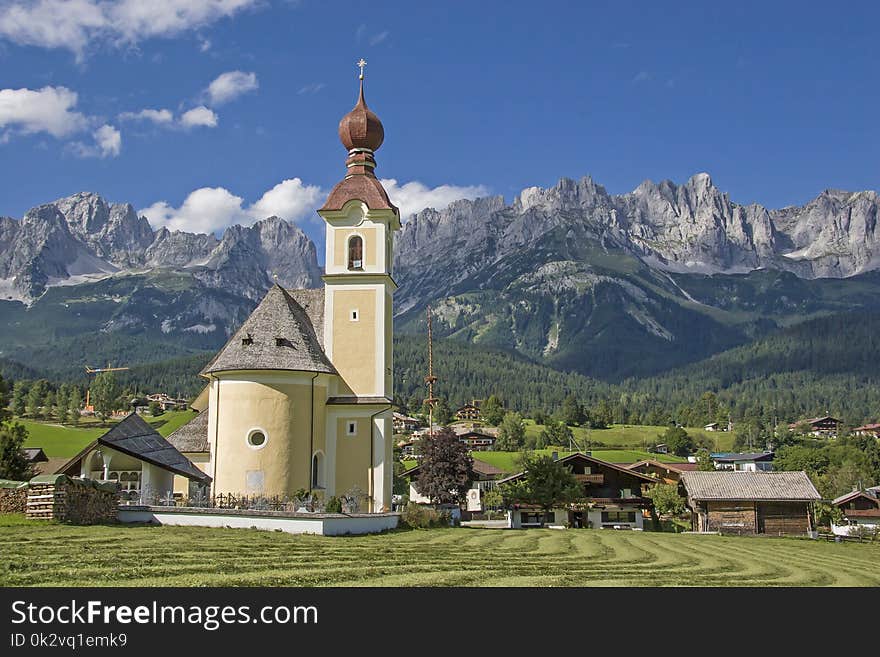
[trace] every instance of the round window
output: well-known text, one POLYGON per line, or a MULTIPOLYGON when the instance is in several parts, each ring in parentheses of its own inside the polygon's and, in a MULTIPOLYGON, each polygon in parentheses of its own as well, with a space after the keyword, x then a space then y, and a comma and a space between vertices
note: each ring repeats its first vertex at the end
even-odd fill
POLYGON ((266 443, 267 439, 264 432, 260 430, 252 430, 248 435, 247 441, 249 446, 256 449, 262 448, 266 443))

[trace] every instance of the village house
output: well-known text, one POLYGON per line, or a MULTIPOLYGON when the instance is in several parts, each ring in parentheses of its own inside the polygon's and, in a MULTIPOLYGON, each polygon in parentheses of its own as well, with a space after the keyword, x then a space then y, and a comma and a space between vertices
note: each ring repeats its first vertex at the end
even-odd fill
POLYGON ((187 399, 173 397, 165 393, 156 393, 145 396, 148 403, 143 406, 147 406, 151 403, 157 403, 163 411, 178 410, 185 410, 188 406, 189 403, 187 399))
POLYGON ((854 428, 853 431, 854 434, 860 436, 871 436, 875 438, 880 437, 880 423, 871 423, 865 425, 854 428))
POLYGON ((393 429, 395 433, 411 432, 419 428, 423 424, 419 419, 408 416, 398 412, 393 412, 392 421, 393 429))
MULTIPOLYGON (((485 491, 493 489, 497 484, 497 480, 503 475, 503 471, 492 465, 474 458, 473 469, 475 477, 466 497, 466 511, 477 512, 483 511, 482 497, 485 491)), ((432 501, 419 492, 416 485, 416 479, 421 469, 419 464, 402 473, 400 477, 409 480, 409 499, 411 503, 428 504, 432 501)))
POLYGON ((856 490, 840 496, 833 500, 832 504, 842 512, 843 516, 841 524, 832 523, 832 532, 837 535, 848 536, 858 531, 862 528, 870 532, 876 531, 880 526, 880 485, 862 490, 856 490))
POLYGON ((470 451, 489 451, 493 450, 496 441, 496 437, 486 432, 473 429, 464 429, 462 432, 456 431, 459 441, 466 445, 470 451))
POLYGON ((700 464, 695 463, 665 463, 651 459, 646 459, 625 466, 627 469, 647 475, 655 479, 658 483, 673 484, 677 484, 683 472, 697 470, 700 464))
POLYGON ((715 453, 709 455, 717 471, 718 470, 743 471, 773 471, 774 452, 760 452, 758 453, 715 453))
POLYGON ((805 430, 808 434, 821 437, 836 438, 842 421, 837 418, 828 415, 820 417, 805 419, 788 425, 788 428, 793 431, 805 430))
POLYGON ((478 421, 482 419, 481 411, 478 405, 471 403, 463 406, 457 409, 454 414, 457 420, 468 421, 478 421))
POLYGON ((812 517, 812 505, 822 499, 805 472, 719 471, 714 472, 694 471, 681 473, 681 481, 691 513, 693 530, 699 532, 719 532, 723 534, 752 535, 756 534, 779 535, 816 535, 812 517))
MULTIPOLYGON (((584 497, 578 508, 556 508, 544 515, 542 509, 526 505, 516 505, 508 513, 508 527, 516 529, 537 526, 543 524, 567 526, 578 528, 644 529, 644 514, 651 508, 651 501, 643 495, 648 486, 658 483, 655 478, 620 465, 609 463, 582 453, 575 453, 558 460, 560 464, 566 465, 582 485, 584 497)), ((524 471, 498 481, 498 485, 518 480, 526 475, 524 471)))

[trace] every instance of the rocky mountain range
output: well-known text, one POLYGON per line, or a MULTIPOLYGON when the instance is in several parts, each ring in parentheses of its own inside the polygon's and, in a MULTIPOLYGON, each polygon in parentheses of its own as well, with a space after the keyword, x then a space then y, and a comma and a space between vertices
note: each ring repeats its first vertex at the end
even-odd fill
MULTIPOLYGON (((508 205, 501 196, 454 202, 441 211, 427 209, 407 219, 396 241, 394 275, 400 287, 395 298, 398 331, 423 333, 424 307, 431 303, 439 335, 505 349, 550 366, 609 380, 664 371, 749 341, 785 325, 836 312, 880 309, 880 236, 877 232, 880 200, 875 192, 826 191, 804 206, 770 210, 758 205, 739 205, 714 186, 708 174, 697 174, 683 184, 645 182, 628 194, 612 195, 590 178, 562 180, 552 188, 526 188, 508 205)), ((321 285, 315 246, 300 228, 277 217, 227 229, 221 237, 154 228, 128 204, 110 204, 96 194, 82 193, 31 209, 22 219, 0 218, 0 333, 5 339, 0 356, 24 361, 50 357, 33 351, 34 339, 81 345, 81 335, 114 335, 125 357, 146 360, 219 347, 275 279, 290 288, 321 285)), ((93 341, 89 350, 102 353, 104 342, 93 341)))
POLYGON ((81 193, 30 209, 20 221, 0 216, 0 298, 31 302, 53 285, 70 285, 99 280, 113 274, 138 273, 160 269, 186 271, 209 287, 230 290, 248 299, 258 300, 276 277, 283 284, 293 287, 307 287, 319 284, 321 274, 314 245, 299 227, 276 217, 266 218, 249 227, 233 226, 218 240, 215 236, 162 229, 154 231, 146 218, 138 215, 130 204, 110 203, 94 193, 81 193))

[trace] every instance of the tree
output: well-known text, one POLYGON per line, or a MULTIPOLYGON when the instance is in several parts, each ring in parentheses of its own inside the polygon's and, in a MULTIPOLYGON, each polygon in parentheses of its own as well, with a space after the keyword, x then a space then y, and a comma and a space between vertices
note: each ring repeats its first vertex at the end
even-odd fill
POLYGON ((696 459, 699 471, 714 471, 716 468, 710 456, 709 450, 705 448, 700 448, 697 452, 696 459))
POLYGON ((686 499, 679 492, 679 488, 677 484, 663 484, 660 483, 649 486, 644 495, 652 501, 654 508, 659 515, 669 515, 676 516, 684 513, 686 506, 686 499))
POLYGON ((683 428, 675 426, 671 426, 663 434, 657 435, 660 442, 666 444, 669 451, 678 456, 687 456, 693 451, 695 446, 692 439, 683 428))
POLYGON ((505 414, 500 427, 498 438, 496 442, 496 449, 503 451, 517 451, 522 448, 525 440, 525 428, 522 417, 519 413, 513 412, 509 412, 505 414))
POLYGON ((43 413, 46 418, 54 418, 56 414, 56 404, 57 396, 55 392, 49 390, 46 395, 43 402, 44 406, 43 409, 43 413))
POLYGON ((71 387, 67 401, 66 418, 69 423, 78 424, 81 416, 80 413, 82 403, 81 394, 78 386, 75 385, 71 387))
POLYGON ((41 416, 46 394, 48 391, 48 385, 47 381, 41 379, 32 384, 28 392, 26 404, 26 409, 28 414, 33 417, 39 417, 41 416))
POLYGON ((10 391, 8 386, 1 375, 0 378, 0 421, 5 420, 9 414, 7 407, 10 402, 10 391))
POLYGON ((554 508, 563 507, 576 501, 584 496, 583 488, 568 468, 553 457, 526 452, 522 457, 523 476, 515 481, 503 484, 499 488, 507 503, 519 503, 539 506, 543 512, 541 522, 543 527, 543 517, 554 508))
POLYGON ((466 445, 462 443, 450 428, 442 428, 432 437, 425 437, 419 441, 420 465, 415 484, 416 490, 434 503, 458 503, 464 500, 474 479, 473 460, 466 445))
POLYGON ((149 404, 149 412, 151 416, 156 417, 161 416, 164 412, 160 404, 156 401, 151 401, 149 404))
POLYGON ((565 398, 559 414, 561 421, 570 426, 580 426, 586 420, 586 416, 582 407, 578 402, 574 395, 570 395, 565 398))
POLYGON ((14 384, 11 407, 13 415, 20 417, 25 414, 26 410, 28 387, 24 381, 18 381, 14 384))
POLYGON ((547 424, 541 434, 541 441, 544 446, 569 446, 571 440, 573 436, 572 430, 565 422, 548 420, 547 424))
POLYGON ((604 398, 599 401, 597 406, 593 408, 590 414, 590 425, 592 429, 607 429, 613 422, 613 412, 611 407, 604 398))
POLYGON ((453 418, 453 414, 445 397, 439 399, 435 406, 433 415, 435 423, 445 426, 452 422, 453 418))
POLYGON ((489 424, 493 426, 497 426, 502 422, 505 412, 504 407, 498 396, 492 394, 483 404, 480 410, 483 419, 489 424))
POLYGON ((549 419, 547 413, 540 409, 532 411, 531 417, 536 425, 545 425, 549 419))
POLYGON ((90 388, 90 397, 95 410, 95 414, 103 421, 115 411, 118 394, 118 390, 113 372, 102 372, 97 374, 90 388))
POLYGON ((3 422, 0 426, 0 479, 7 479, 19 481, 27 480, 35 476, 31 465, 27 460, 22 450, 23 445, 28 436, 26 428, 19 423, 3 422))

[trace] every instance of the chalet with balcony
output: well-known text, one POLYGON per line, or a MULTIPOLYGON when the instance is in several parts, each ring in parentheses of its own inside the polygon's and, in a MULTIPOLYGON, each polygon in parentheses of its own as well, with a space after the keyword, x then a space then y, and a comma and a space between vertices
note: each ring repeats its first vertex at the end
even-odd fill
POLYGON ((394 411, 392 421, 394 433, 412 432, 419 428, 423 424, 420 420, 394 411))
POLYGON ((486 432, 470 429, 457 434, 459 441, 466 445, 470 451, 489 451, 493 450, 496 441, 496 437, 486 432))
POLYGON ((853 434, 861 436, 871 436, 875 438, 880 437, 880 423, 870 423, 853 429, 853 434))
POLYGON ((815 535, 812 517, 812 505, 822 498, 804 471, 777 472, 747 471, 728 472, 722 471, 709 472, 694 471, 682 473, 681 480, 692 515, 693 531, 743 535, 765 534, 770 535, 815 535))
MULTIPOLYGON (((570 508, 554 509, 543 518, 541 509, 518 504, 508 512, 508 527, 513 528, 522 528, 544 524, 569 526, 577 528, 632 529, 642 530, 644 526, 644 515, 651 506, 651 500, 642 496, 648 486, 658 483, 655 478, 616 464, 609 463, 583 453, 576 453, 558 460, 566 465, 583 486, 584 499, 570 508)), ((517 480, 525 476, 524 471, 497 482, 500 484, 517 480)))
POLYGON ((811 435, 823 437, 836 438, 838 434, 840 426, 842 423, 840 419, 830 416, 824 416, 797 421, 789 425, 789 430, 796 431, 804 430, 811 435))
POLYGON ((757 453, 714 453, 709 455, 714 465, 716 470, 741 471, 773 471, 774 452, 761 452, 757 453))
POLYGON ((455 411, 455 416, 457 420, 466 421, 477 421, 482 419, 481 411, 477 403, 469 403, 471 404, 466 404, 455 411))
POLYGON ((862 529, 872 532, 880 528, 880 486, 861 490, 856 490, 844 495, 840 496, 833 500, 832 505, 840 509, 843 515, 841 524, 832 523, 832 532, 837 535, 846 536, 855 534, 862 529))

